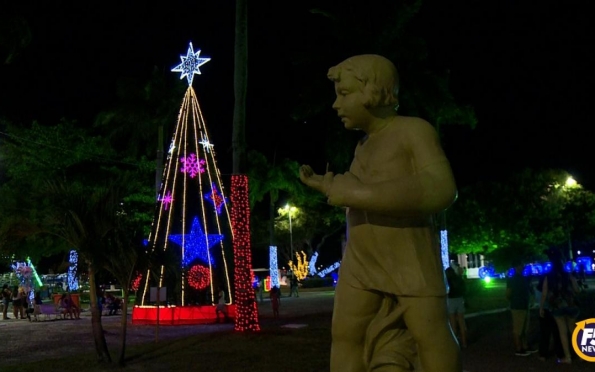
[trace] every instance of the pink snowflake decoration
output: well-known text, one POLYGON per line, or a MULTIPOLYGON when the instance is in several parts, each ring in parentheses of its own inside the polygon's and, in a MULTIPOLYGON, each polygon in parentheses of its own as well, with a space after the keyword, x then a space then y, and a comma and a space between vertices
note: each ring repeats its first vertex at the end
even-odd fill
POLYGON ((205 172, 204 165, 207 162, 203 159, 198 159, 194 153, 193 153, 186 157, 181 157, 180 160, 183 164, 182 168, 179 170, 183 173, 188 173, 192 179, 198 174, 205 172))
POLYGON ((165 210, 168 210, 169 205, 173 202, 173 198, 171 194, 171 191, 167 191, 167 193, 160 199, 163 205, 165 210))

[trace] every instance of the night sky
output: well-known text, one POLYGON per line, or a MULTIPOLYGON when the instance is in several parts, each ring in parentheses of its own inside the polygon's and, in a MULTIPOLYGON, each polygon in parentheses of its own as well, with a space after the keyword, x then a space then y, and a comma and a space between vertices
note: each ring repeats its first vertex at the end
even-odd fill
MULTIPOLYGON (((444 130, 444 145, 461 186, 479 179, 496 178, 512 169, 527 167, 561 167, 572 173, 580 183, 595 190, 595 177, 591 174, 592 150, 591 126, 593 122, 594 95, 595 33, 583 1, 572 1, 551 5, 547 2, 523 1, 424 1, 421 11, 413 22, 428 44, 430 62, 437 70, 450 70, 452 92, 459 102, 473 105, 479 118, 476 130, 455 127, 444 130)), ((26 18, 32 30, 32 42, 12 64, 0 66, 0 114, 15 121, 27 123, 34 119, 49 125, 64 117, 91 124, 95 114, 115 103, 115 84, 119 77, 148 77, 154 68, 167 72, 180 62, 179 55, 185 54, 189 42, 213 60, 201 67, 202 75, 194 77, 194 85, 224 174, 231 171, 230 151, 233 110, 233 62, 235 10, 233 1, 205 2, 171 0, 157 5, 121 0, 116 8, 105 2, 27 2, 34 5, 10 5, 26 18)), ((312 27, 306 5, 291 5, 291 11, 283 11, 281 2, 255 1, 250 3, 249 36, 248 146, 270 154, 274 146, 263 138, 270 133, 276 140, 279 154, 303 162, 312 162, 309 141, 317 145, 317 128, 290 120, 287 109, 288 101, 292 99, 291 60, 283 50, 307 28, 312 27)), ((317 72, 325 81, 326 70, 317 72)), ((341 125, 338 119, 327 125, 341 125)), ((333 93, 330 81, 326 88, 333 93)))

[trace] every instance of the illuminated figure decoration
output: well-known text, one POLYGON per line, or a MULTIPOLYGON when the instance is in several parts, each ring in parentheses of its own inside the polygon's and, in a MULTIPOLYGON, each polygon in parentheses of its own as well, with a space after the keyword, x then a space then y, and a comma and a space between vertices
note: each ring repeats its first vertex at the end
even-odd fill
POLYGON ((187 78, 188 84, 190 88, 192 86, 193 78, 194 74, 201 74, 199 67, 204 64, 211 60, 208 58, 204 58, 199 57, 201 51, 200 49, 195 53, 193 49, 192 43, 190 41, 189 47, 187 51, 187 55, 185 56, 180 55, 181 60, 182 62, 171 70, 173 72, 182 72, 180 79, 187 78))
POLYGON ((288 264, 291 269, 298 280, 302 280, 306 278, 308 274, 308 265, 307 256, 305 252, 301 251, 295 253, 297 260, 297 266, 291 259, 288 264), (300 255, 301 252, 301 257, 300 255))
POLYGON ((233 290, 234 286, 231 277, 229 264, 233 257, 234 231, 232 227, 232 214, 227 203, 224 181, 229 185, 230 179, 223 179, 217 165, 214 146, 209 140, 209 134, 196 93, 192 86, 193 74, 200 74, 199 67, 211 59, 198 56, 200 51, 194 52, 191 43, 187 55, 182 57, 182 63, 171 70, 182 73, 182 78, 186 77, 189 84, 180 107, 177 124, 174 130, 166 157, 159 193, 160 198, 156 202, 151 232, 147 240, 146 249, 149 255, 158 259, 151 271, 143 272, 138 286, 137 305, 133 309, 132 320, 133 324, 156 324, 159 313, 159 325, 212 323, 216 321, 215 305, 218 301, 218 294, 221 289, 225 292, 227 310, 229 318, 235 318, 237 298, 233 290), (160 304, 167 304, 157 310, 156 295, 158 286, 166 297, 160 297, 160 304))
POLYGON ((173 198, 171 194, 171 191, 167 191, 167 193, 159 200, 161 201, 163 205, 165 210, 167 210, 169 205, 173 202, 173 198))
POLYGON ((175 243, 183 248, 184 254, 182 262, 184 267, 188 266, 192 262, 197 259, 206 264, 209 264, 215 266, 214 260, 209 251, 212 246, 220 242, 224 237, 223 235, 213 234, 205 234, 202 230, 197 217, 195 217, 192 224, 189 234, 169 235, 169 240, 175 243))
MULTIPOLYGON (((19 287, 22 287, 29 296, 29 300, 32 300, 34 296, 34 283, 31 278, 35 277, 39 283, 40 282, 39 278, 37 274, 32 265, 29 265, 25 262, 14 262, 11 266, 19 282, 19 287)), ((30 264, 31 262, 28 258, 27 261, 30 264)))
POLYGON ((225 198, 218 192, 217 187, 215 183, 211 183, 211 192, 205 195, 205 198, 211 202, 216 209, 218 215, 219 213, 220 215, 222 206, 227 202, 227 198, 225 198))
POLYGON ((78 254, 75 250, 71 250, 70 253, 69 258, 68 281, 68 286, 70 291, 74 291, 78 290, 79 286, 77 275, 78 259, 78 254))

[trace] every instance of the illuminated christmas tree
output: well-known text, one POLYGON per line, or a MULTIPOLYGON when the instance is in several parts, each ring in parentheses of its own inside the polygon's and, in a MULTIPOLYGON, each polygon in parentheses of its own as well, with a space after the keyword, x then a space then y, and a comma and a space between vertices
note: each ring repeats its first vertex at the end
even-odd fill
POLYGON ((171 70, 182 73, 181 78, 186 78, 189 85, 184 97, 167 156, 150 237, 148 241, 148 250, 155 257, 168 257, 169 261, 177 262, 177 268, 173 271, 164 261, 158 269, 154 267, 152 276, 149 272, 143 274, 140 287, 140 307, 134 309, 133 319, 151 320, 146 309, 154 305, 155 300, 150 298, 150 287, 165 287, 167 297, 159 300, 175 305, 176 309, 162 309, 165 313, 158 318, 169 319, 169 310, 172 318, 188 323, 201 320, 209 321, 207 314, 214 314, 213 304, 217 303, 219 291, 223 289, 229 310, 233 310, 232 284, 229 273, 229 264, 233 262, 231 255, 233 251, 230 211, 221 175, 216 163, 214 146, 210 143, 206 124, 192 84, 194 74, 200 74, 199 67, 211 59, 200 56, 200 50, 194 52, 191 42, 186 56, 181 56, 182 63, 171 70), (192 308, 183 313, 183 307, 192 308))

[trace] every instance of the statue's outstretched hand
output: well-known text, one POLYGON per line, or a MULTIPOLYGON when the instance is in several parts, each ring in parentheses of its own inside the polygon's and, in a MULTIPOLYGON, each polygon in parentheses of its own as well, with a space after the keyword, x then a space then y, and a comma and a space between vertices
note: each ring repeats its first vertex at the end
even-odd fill
POLYGON ((334 176, 332 172, 327 172, 324 176, 320 175, 314 173, 313 169, 308 165, 302 165, 300 168, 300 179, 303 183, 312 188, 324 194, 324 195, 328 195, 328 191, 332 183, 333 176, 334 176))

